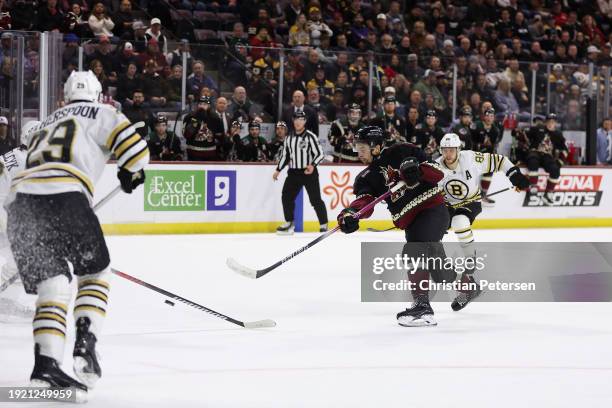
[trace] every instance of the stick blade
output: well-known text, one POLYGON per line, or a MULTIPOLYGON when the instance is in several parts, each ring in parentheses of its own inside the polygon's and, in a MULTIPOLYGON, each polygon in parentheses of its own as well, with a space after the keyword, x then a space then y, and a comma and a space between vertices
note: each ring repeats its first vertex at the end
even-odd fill
POLYGON ((226 261, 226 265, 231 269, 237 273, 243 276, 253 279, 257 279, 257 271, 253 269, 244 266, 239 263, 234 259, 229 257, 226 261))
POLYGON ((264 319, 266 320, 262 320, 250 322, 244 322, 244 327, 249 329, 264 328, 274 327, 276 326, 276 322, 270 319, 264 319))

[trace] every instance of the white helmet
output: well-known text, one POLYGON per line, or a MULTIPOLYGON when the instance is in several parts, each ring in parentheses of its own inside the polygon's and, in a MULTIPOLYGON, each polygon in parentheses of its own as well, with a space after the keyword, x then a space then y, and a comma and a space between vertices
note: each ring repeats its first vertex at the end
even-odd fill
POLYGON ((443 137, 440 142, 440 152, 441 152, 443 148, 457 148, 459 152, 460 148, 461 150, 462 143, 458 135, 454 133, 448 133, 443 136, 443 137))
POLYGON ((64 86, 64 97, 66 102, 70 102, 79 100, 93 102, 97 102, 102 90, 102 86, 92 71, 72 71, 64 86))
POLYGON ((20 141, 22 145, 28 146, 29 143, 31 139, 32 134, 34 133, 33 130, 38 127, 38 125, 42 122, 35 120, 30 120, 23 125, 21 130, 21 134, 20 141))

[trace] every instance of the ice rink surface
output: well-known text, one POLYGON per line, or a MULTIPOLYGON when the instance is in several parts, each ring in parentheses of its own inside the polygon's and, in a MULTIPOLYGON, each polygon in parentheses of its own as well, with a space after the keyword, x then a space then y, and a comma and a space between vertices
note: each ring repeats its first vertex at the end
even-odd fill
MULTIPOLYGON (((515 407, 611 407, 612 401, 612 305, 608 303, 474 303, 460 313, 451 312, 449 303, 433 303, 439 326, 427 328, 403 328, 396 324, 395 314, 406 306, 400 303, 360 303, 360 241, 403 241, 402 232, 336 234, 259 280, 249 280, 230 271, 224 264, 229 255, 252 267, 266 267, 311 240, 315 234, 297 234, 291 237, 278 237, 272 234, 110 237, 108 241, 114 267, 240 320, 275 319, 279 326, 270 329, 246 330, 181 304, 166 306, 163 296, 116 276, 112 283, 110 311, 99 347, 102 357, 103 377, 91 395, 88 407, 175 407, 515 407)), ((21 386, 27 384, 32 364, 31 326, 27 324, 0 324, 0 386, 21 386)), ((476 230, 475 235, 478 241, 611 241, 612 229, 558 229, 550 230, 476 230)), ((64 368, 70 371, 73 339, 69 337, 64 368)), ((18 404, 14 407, 60 406, 56 403, 18 404)))

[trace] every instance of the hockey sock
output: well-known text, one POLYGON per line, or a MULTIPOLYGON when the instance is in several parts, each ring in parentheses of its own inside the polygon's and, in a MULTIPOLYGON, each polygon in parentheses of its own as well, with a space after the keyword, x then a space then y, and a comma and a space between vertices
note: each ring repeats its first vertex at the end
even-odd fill
POLYGON ((62 361, 65 347, 66 327, 67 313, 71 295, 70 284, 67 276, 63 275, 59 275, 44 281, 38 284, 38 299, 36 303, 36 311, 33 323, 33 328, 34 342, 40 346, 40 354, 55 359, 60 365, 62 361))
POLYGON ((555 188, 559 181, 558 177, 557 179, 548 178, 547 184, 546 187, 546 192, 553 192, 554 188, 555 188))
POLYGON ((81 317, 88 317, 91 323, 89 330, 98 338, 101 332, 107 308, 109 292, 110 265, 102 271, 98 273, 78 277, 78 291, 75 303, 74 311, 75 323, 81 317))
POLYGON ((481 178, 480 185, 481 183, 481 194, 483 197, 487 195, 488 190, 490 186, 491 180, 491 175, 483 175, 481 178))
POLYGON ((538 172, 536 171, 529 171, 528 173, 528 177, 530 185, 532 186, 536 186, 538 181, 538 172))

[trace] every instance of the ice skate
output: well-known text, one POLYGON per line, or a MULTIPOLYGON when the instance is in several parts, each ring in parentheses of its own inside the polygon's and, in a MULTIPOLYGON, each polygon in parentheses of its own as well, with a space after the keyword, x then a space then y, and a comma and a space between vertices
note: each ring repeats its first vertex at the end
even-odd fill
MULTIPOLYGON (((467 292, 460 292, 456 297, 451 304, 452 311, 458 311, 463 309, 469 303, 480 295, 482 292, 480 285, 477 285, 477 288, 471 291, 467 292)), ((475 279, 471 275, 469 278, 470 283, 476 283, 475 279)))
POLYGON ((399 325, 406 327, 434 326, 438 325, 433 316, 434 312, 430 305, 427 295, 423 295, 417 297, 410 308, 408 308, 404 311, 397 314, 397 320, 399 325))
POLYGON ((73 353, 74 361, 74 370, 79 379, 85 383, 89 388, 93 388, 101 376, 101 370, 95 348, 97 340, 94 334, 89 331, 90 321, 85 317, 80 317, 76 323, 76 339, 73 353))
POLYGON ((294 234, 295 228, 294 223, 292 222, 286 222, 284 223, 278 227, 276 231, 277 235, 290 235, 294 234))
POLYGON ((40 354, 40 347, 37 343, 35 346, 35 365, 30 378, 30 387, 36 387, 47 388, 51 387, 55 388, 72 389, 76 394, 76 402, 82 403, 87 401, 88 387, 74 379, 64 372, 59 366, 58 362, 54 359, 40 354))

